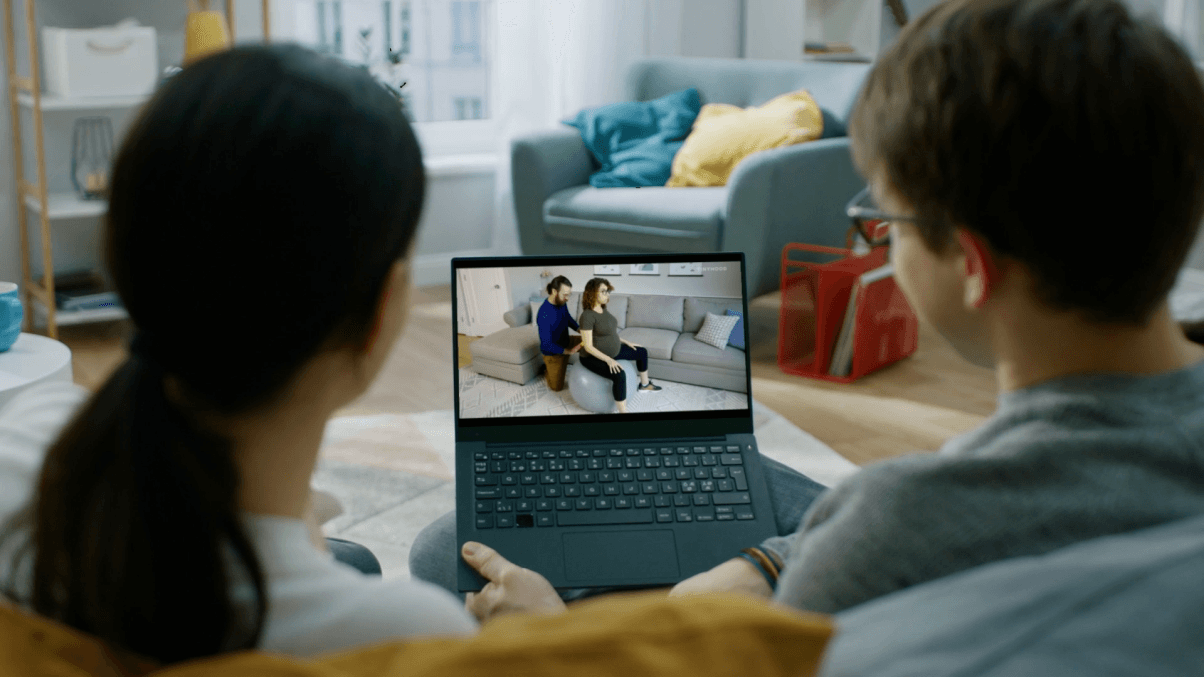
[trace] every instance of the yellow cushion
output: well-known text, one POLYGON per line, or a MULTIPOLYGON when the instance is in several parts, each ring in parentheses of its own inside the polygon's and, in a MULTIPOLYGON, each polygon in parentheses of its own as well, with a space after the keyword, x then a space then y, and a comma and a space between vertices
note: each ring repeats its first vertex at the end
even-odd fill
MULTIPOLYGON (((243 652, 179 664, 148 673, 154 677, 420 677, 504 676, 549 677, 607 675, 688 675, 698 677, 741 675, 802 677, 815 674, 834 627, 827 616, 785 610, 749 598, 728 594, 667 599, 663 591, 610 596, 575 604, 562 616, 507 616, 485 626, 477 637, 390 642, 305 660, 254 652, 243 652)), ((68 628, 0 605, 0 673, 31 676, 79 677, 108 674, 98 657, 106 654, 97 641, 68 628)))
POLYGON ((188 65, 203 57, 215 52, 230 48, 230 39, 224 16, 220 11, 193 11, 186 16, 184 65, 188 65))
POLYGON ((823 134, 823 120, 820 108, 805 89, 779 96, 759 107, 742 108, 728 104, 707 104, 702 107, 687 138, 674 158, 668 187, 704 186, 724 186, 736 166, 748 155, 773 148, 815 140, 823 134))

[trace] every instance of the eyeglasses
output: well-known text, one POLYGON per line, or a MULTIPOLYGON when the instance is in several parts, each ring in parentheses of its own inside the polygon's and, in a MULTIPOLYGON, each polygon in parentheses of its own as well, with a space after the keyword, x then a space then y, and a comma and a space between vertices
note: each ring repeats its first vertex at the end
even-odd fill
POLYGON ((891 221, 915 222, 917 218, 911 217, 890 215, 877 210, 870 193, 870 189, 868 185, 846 205, 846 212, 852 221, 854 226, 850 229, 850 237, 854 230, 872 247, 890 244, 890 233, 889 226, 891 221))

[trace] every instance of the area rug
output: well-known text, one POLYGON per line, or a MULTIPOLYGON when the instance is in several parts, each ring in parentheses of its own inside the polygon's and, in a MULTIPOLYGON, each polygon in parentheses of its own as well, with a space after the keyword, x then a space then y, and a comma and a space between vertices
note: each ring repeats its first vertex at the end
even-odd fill
MULTIPOLYGON (((333 418, 328 424, 312 486, 336 496, 345 511, 325 525, 326 535, 359 542, 372 550, 381 563, 384 579, 408 578, 408 553, 418 533, 429 523, 454 508, 454 425, 451 410, 406 414, 382 414, 333 418)), ((808 433, 801 430, 780 415, 754 400, 754 429, 762 454, 793 468, 829 487, 857 471, 857 466, 808 433)))

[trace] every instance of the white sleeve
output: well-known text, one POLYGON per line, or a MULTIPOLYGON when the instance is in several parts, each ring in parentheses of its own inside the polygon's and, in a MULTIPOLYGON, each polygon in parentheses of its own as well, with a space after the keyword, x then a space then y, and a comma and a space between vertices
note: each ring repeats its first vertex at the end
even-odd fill
POLYGON ((78 409, 91 396, 87 390, 72 383, 57 381, 40 384, 27 389, 0 409, 0 520, 4 519, 23 506, 29 500, 47 450, 78 409))

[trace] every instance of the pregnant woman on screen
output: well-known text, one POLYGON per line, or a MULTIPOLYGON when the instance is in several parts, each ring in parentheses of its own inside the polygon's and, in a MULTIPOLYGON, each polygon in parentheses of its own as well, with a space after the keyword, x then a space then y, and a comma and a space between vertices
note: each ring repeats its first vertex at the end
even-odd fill
POLYGON ((626 375, 616 360, 635 360, 640 380, 639 391, 660 391, 660 387, 650 382, 647 371, 648 365, 648 354, 646 348, 619 338, 617 318, 605 308, 613 288, 607 279, 593 278, 586 284, 582 298, 582 310, 579 321, 583 349, 579 362, 591 371, 612 381, 612 392, 620 413, 627 413, 626 392, 626 375))

